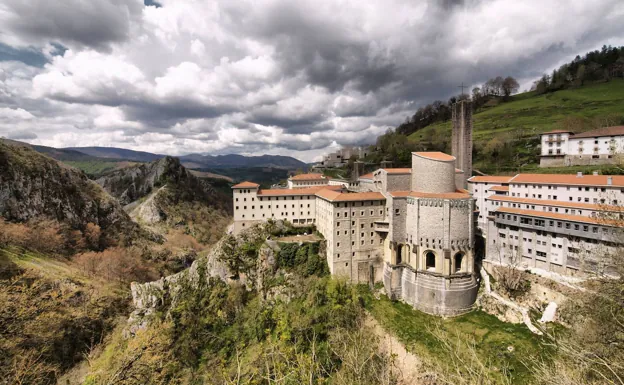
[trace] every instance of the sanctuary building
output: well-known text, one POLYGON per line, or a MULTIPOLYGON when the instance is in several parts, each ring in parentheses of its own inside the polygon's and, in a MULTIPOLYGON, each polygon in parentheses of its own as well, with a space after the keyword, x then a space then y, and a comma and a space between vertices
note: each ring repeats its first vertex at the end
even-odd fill
POLYGON ((288 220, 294 224, 314 224, 326 241, 326 257, 331 273, 361 283, 382 281, 389 295, 402 299, 416 308, 432 314, 454 315, 469 311, 475 302, 478 286, 474 270, 474 200, 463 186, 465 182, 461 170, 456 169, 456 157, 439 152, 413 152, 412 157, 412 168, 383 168, 361 177, 349 187, 328 184, 297 187, 294 182, 303 180, 318 181, 317 176, 297 176, 290 179, 288 189, 261 189, 256 183, 246 182, 233 186, 235 231, 239 231, 256 223, 270 218, 288 220))

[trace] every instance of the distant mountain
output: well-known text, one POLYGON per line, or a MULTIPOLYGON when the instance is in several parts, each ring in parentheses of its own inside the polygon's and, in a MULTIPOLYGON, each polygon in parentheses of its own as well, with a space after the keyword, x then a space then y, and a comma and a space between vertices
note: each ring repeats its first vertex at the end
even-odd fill
POLYGON ((139 162, 150 162, 165 157, 165 155, 151 153, 112 147, 70 147, 63 150, 77 151, 89 155, 93 157, 110 159, 125 160, 139 162))
MULTIPOLYGON (((307 164, 292 157, 275 155, 247 156, 233 154, 216 156, 197 154, 191 154, 178 157, 184 166, 190 169, 213 168, 254 167, 270 167, 288 169, 307 168, 307 164)), ((77 151, 93 157, 141 162, 151 162, 158 159, 164 158, 166 155, 130 150, 112 147, 69 147, 61 150, 77 151)))

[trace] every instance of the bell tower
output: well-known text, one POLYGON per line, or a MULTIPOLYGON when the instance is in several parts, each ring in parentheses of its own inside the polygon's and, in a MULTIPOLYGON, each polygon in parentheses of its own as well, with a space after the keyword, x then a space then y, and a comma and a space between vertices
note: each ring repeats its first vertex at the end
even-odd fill
MULTIPOLYGON (((455 167, 463 171, 466 178, 472 177, 472 152, 473 148, 472 133, 472 102, 467 99, 456 102, 452 106, 452 154, 456 159, 455 167)), ((467 185, 464 180, 464 187, 467 185)))

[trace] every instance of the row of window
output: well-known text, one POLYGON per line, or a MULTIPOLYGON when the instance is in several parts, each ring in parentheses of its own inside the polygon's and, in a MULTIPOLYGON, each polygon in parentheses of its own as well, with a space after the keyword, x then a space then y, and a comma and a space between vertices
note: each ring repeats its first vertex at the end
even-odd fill
MULTIPOLYGON (((568 222, 563 223, 557 220, 556 223, 557 228, 561 228, 570 229, 574 228, 574 230, 580 231, 582 225, 582 231, 586 232, 590 232, 590 226, 588 225, 572 224, 568 222)), ((532 225, 540 227, 545 227, 546 220, 541 219, 537 219, 526 217, 520 217, 520 224, 532 225)), ((510 220, 517 221, 517 216, 509 214, 506 215, 502 213, 496 213, 497 218, 510 220)), ((599 233, 599 227, 595 226, 591 226, 592 233, 599 233)), ((549 226, 554 227, 555 225, 555 221, 549 220, 549 226)))
MULTIPOLYGON (((281 211, 280 216, 284 217, 289 216, 289 213, 287 212, 282 212, 281 211)), ((275 217, 275 213, 272 213, 271 216, 272 217, 274 218, 275 217)), ((292 212, 292 216, 296 216, 295 212, 292 212)), ((262 214, 262 218, 264 218, 266 217, 264 213, 262 214)), ((301 211, 298 216, 302 216, 303 214, 301 211)), ((309 210, 307 213, 308 216, 311 215, 309 210)), ((251 217, 254 218, 255 218, 255 214, 252 214, 251 217)), ((245 218, 245 214, 242 214, 242 218, 245 218)))
MULTIPOLYGON (((342 213, 344 217, 349 217, 349 212, 347 211, 343 213, 342 213)), ((365 216, 365 211, 360 211, 360 216, 365 216)), ((356 216, 357 212, 353 211, 352 213, 351 211, 351 216, 356 216)), ((336 216, 337 217, 341 217, 341 213, 337 211, 336 216)), ((370 215, 372 216, 374 215, 374 211, 372 210, 370 210, 370 215)), ((383 215, 383 210, 379 210, 379 215, 383 215)))
MULTIPOLYGON (((247 206, 243 206, 243 210, 247 210, 247 206)), ((251 207, 252 210, 256 208, 255 207, 253 204, 251 207)), ((305 206, 302 204, 300 204, 300 208, 302 208, 305 206)), ((261 205, 259 207, 260 209, 264 209, 262 208, 265 206, 261 205)), ((275 208, 279 208, 280 207, 279 205, 275 205, 275 208)), ((270 209, 271 209, 271 205, 268 205, 267 208, 270 209)), ((295 208, 295 204, 292 204, 292 208, 295 208)), ((310 204, 307 204, 307 208, 310 208, 310 204)), ((238 210, 240 206, 236 206, 236 210, 238 210)), ((284 208, 287 208, 287 206, 285 203, 284 208)))

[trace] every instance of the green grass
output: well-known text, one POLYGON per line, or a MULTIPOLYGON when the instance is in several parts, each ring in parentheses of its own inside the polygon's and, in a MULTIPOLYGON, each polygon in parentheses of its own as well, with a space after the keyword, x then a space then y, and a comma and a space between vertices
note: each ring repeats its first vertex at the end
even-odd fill
POLYGON ((439 325, 441 331, 452 340, 460 339, 466 342, 474 341, 477 353, 483 361, 488 363, 494 373, 506 368, 511 375, 513 384, 530 384, 532 379, 531 373, 525 364, 529 363, 531 357, 541 357, 547 360, 552 352, 543 343, 542 338, 531 333, 524 324, 513 324, 502 322, 495 317, 480 310, 476 310, 464 315, 444 320, 421 312, 402 302, 392 301, 382 295, 380 299, 375 299, 367 289, 362 288, 367 310, 386 330, 396 335, 408 350, 430 362, 436 362, 444 365, 450 362, 449 352, 431 331, 439 325), (513 346, 513 352, 507 349, 513 346))
MULTIPOLYGON (((565 118, 576 117, 587 119, 592 119, 615 115, 624 116, 624 80, 617 79, 606 83, 594 84, 579 88, 569 89, 547 94, 537 95, 532 91, 514 96, 510 102, 502 103, 494 107, 480 111, 473 115, 474 123, 474 140, 487 140, 501 133, 519 129, 523 130, 525 135, 538 134, 556 128, 565 118)), ((428 126, 443 134, 451 129, 451 121, 428 126)), ((421 137, 420 131, 410 135, 410 139, 417 140, 421 137)))
POLYGON ((117 163, 112 161, 65 161, 63 162, 82 171, 89 175, 94 176, 98 176, 117 169, 117 163))
MULTIPOLYGON (((574 131, 580 132, 612 124, 621 124, 624 119, 624 80, 618 79, 605 83, 590 84, 579 88, 573 88, 547 94, 537 95, 533 91, 513 96, 511 101, 488 108, 484 108, 473 115, 473 137, 475 148, 483 148, 487 142, 493 138, 498 137, 504 142, 514 142, 514 151, 521 156, 514 166, 526 163, 536 165, 539 159, 538 134, 555 129, 571 129, 564 126, 564 121, 575 120, 574 131)), ((451 121, 429 126, 410 135, 409 140, 426 146, 431 137, 451 137, 451 121)), ((486 161, 477 153, 474 160, 475 168, 491 169, 492 160, 486 161)), ((507 164, 504 171, 511 172, 513 167, 507 164)))

